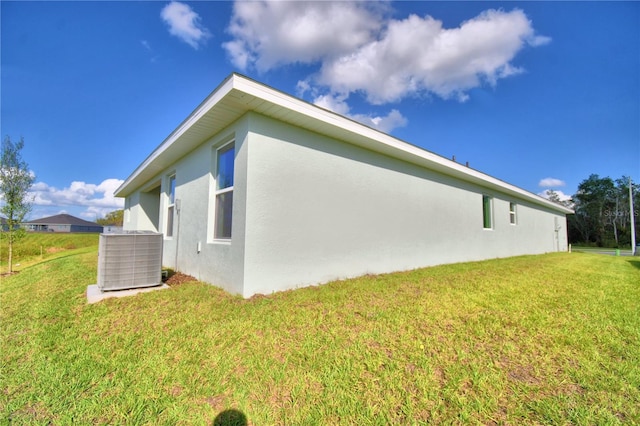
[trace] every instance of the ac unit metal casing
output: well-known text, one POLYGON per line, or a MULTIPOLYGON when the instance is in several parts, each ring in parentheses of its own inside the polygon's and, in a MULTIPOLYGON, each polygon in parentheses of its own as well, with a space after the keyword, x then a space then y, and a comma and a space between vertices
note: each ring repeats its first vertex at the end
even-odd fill
POLYGON ((162 266, 163 234, 159 233, 136 231, 112 234, 101 234, 99 238, 98 271, 97 286, 102 291, 120 290, 155 286, 162 284, 161 270, 162 266))

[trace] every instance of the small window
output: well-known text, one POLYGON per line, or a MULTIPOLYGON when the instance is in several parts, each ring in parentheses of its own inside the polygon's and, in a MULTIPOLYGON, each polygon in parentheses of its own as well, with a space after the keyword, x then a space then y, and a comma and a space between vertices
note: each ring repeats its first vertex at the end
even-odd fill
POLYGON ((483 203, 482 205, 483 211, 483 229, 492 229, 492 198, 484 194, 482 199, 483 203))
POLYGON ((231 143, 221 148, 217 151, 216 162, 216 180, 215 203, 214 239, 231 239, 233 201, 235 145, 231 143))
POLYGON ((173 237, 174 220, 175 206, 175 192, 176 186, 175 175, 169 176, 169 185, 168 189, 169 203, 167 213, 167 222, 166 237, 173 237))
POLYGON ((510 224, 515 225, 517 224, 517 217, 516 208, 517 208, 515 203, 511 202, 510 201, 509 208, 510 220, 510 224))

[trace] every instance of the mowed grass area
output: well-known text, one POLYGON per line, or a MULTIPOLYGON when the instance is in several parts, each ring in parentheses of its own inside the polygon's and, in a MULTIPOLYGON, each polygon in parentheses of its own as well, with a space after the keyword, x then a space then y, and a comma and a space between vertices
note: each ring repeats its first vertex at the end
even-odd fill
POLYGON ((187 283, 165 290, 86 305, 85 288, 96 281, 96 250, 42 262, 0 282, 2 350, 0 424, 213 424, 219 414, 231 408, 242 412, 251 424, 629 424, 640 423, 640 259, 574 253, 531 256, 443 266, 401 273, 366 277, 244 300, 202 283, 187 283))
MULTIPOLYGON (((25 237, 14 243, 13 252, 13 269, 18 271, 25 267, 45 260, 75 253, 69 251, 75 249, 87 251, 94 251, 97 246, 99 238, 99 233, 80 233, 76 234, 64 233, 50 233, 27 233, 25 237)), ((0 273, 7 273, 8 251, 8 246, 6 234, 0 232, 0 273)))
POLYGON ((573 246, 572 251, 577 252, 588 253, 603 254, 612 255, 631 256, 634 254, 630 248, 625 248, 621 249, 604 247, 595 247, 577 246, 573 246))

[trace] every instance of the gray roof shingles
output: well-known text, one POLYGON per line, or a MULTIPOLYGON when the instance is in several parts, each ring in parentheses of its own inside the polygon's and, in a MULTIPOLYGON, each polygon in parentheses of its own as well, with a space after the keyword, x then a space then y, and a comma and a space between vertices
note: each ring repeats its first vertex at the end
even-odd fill
POLYGON ((96 223, 84 220, 71 215, 65 214, 60 214, 52 216, 39 219, 26 222, 24 223, 31 224, 61 225, 88 226, 102 226, 96 223))

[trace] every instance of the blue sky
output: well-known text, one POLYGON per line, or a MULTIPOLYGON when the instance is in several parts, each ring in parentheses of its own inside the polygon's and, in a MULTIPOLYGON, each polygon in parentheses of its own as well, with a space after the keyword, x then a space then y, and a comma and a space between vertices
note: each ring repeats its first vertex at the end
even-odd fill
POLYGON ((36 176, 32 219, 64 212, 92 220, 124 205, 112 192, 227 75, 236 71, 283 91, 377 127, 401 139, 462 163, 537 194, 551 188, 569 196, 575 192, 579 183, 593 173, 614 178, 626 175, 640 182, 640 2, 411 2, 369 3, 249 2, 1 2, 1 135, 25 139, 23 156, 36 176))

